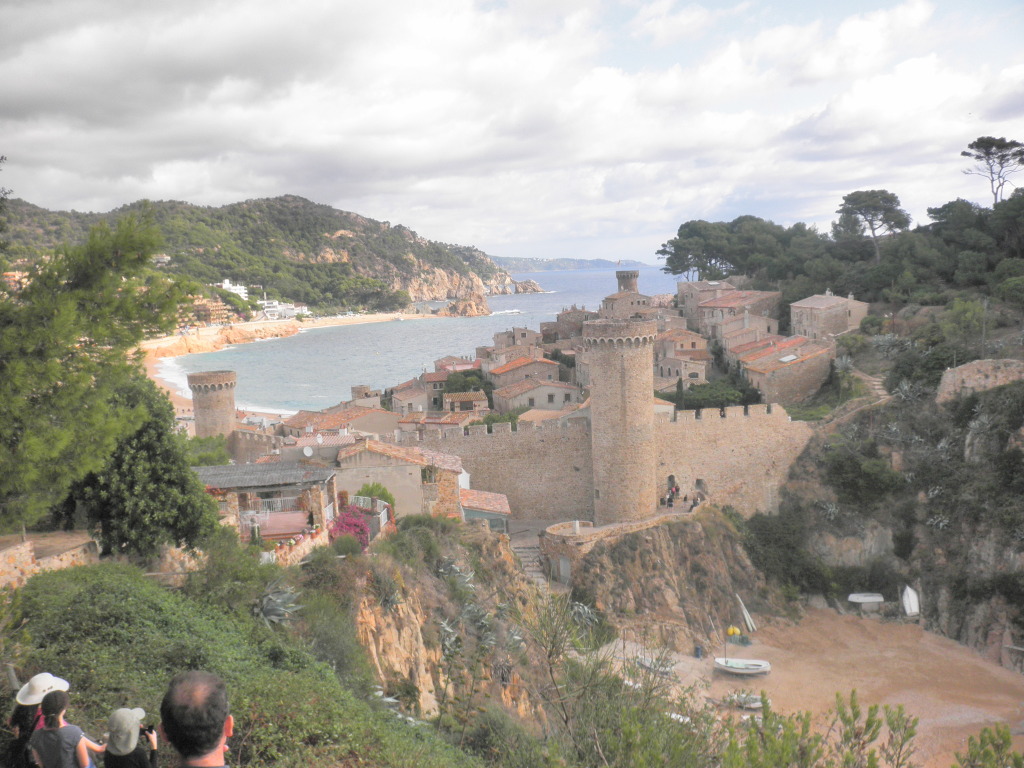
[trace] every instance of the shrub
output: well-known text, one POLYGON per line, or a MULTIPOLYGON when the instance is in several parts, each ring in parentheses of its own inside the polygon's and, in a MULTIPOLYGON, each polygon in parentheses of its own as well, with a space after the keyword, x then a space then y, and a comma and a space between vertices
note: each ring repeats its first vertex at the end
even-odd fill
POLYGON ((365 550, 369 543, 369 527, 364 514, 355 505, 349 505, 340 509, 337 515, 328 528, 328 532, 332 541, 342 536, 350 536, 355 538, 359 543, 361 551, 365 550))
POLYGON ((348 556, 361 554, 364 549, 364 547, 358 538, 349 534, 344 534, 337 537, 332 544, 332 549, 335 554, 348 556))

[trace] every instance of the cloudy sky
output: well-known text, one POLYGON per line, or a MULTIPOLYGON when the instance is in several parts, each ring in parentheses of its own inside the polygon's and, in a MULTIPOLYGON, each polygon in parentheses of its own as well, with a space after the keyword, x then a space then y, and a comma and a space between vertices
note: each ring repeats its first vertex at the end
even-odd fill
POLYGON ((729 220, 750 213, 785 225, 804 220, 827 228, 844 193, 881 187, 896 193, 917 222, 927 222, 925 209, 959 197, 991 205, 985 180, 963 175, 962 148, 979 135, 1024 139, 1024 8, 1020 0, 867 0, 855 3, 806 0, 677 1, 523 0, 177 0, 169 4, 128 0, 1 0, 0 19, 0 153, 9 157, 0 180, 16 196, 47 208, 104 211, 141 198, 183 200, 208 206, 290 193, 414 229, 427 238, 477 246, 494 255, 634 258, 654 262, 656 249, 687 219, 729 220))

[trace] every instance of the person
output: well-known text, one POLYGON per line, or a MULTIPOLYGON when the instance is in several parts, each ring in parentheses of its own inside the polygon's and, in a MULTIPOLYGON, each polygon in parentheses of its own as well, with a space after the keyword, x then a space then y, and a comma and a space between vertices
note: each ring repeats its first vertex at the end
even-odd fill
POLYGON ((16 703, 8 722, 13 737, 8 744, 7 763, 12 768, 30 768, 28 742, 33 732, 43 726, 43 718, 40 708, 42 698, 52 690, 68 690, 69 682, 45 672, 33 676, 17 693, 15 699, 16 703))
POLYGON ((90 740, 79 727, 67 723, 64 718, 69 702, 69 695, 64 690, 52 690, 44 696, 41 703, 41 708, 44 719, 44 726, 33 733, 29 740, 29 747, 36 764, 42 768, 88 768, 92 763, 89 751, 101 753, 105 750, 104 746, 90 740))
POLYGON ((104 764, 105 768, 158 768, 158 741, 154 727, 143 727, 142 722, 146 715, 142 708, 122 708, 114 711, 108 721, 108 733, 104 764), (139 736, 145 735, 145 744, 139 736))
POLYGON ((229 710, 226 686, 218 676, 208 672, 193 670, 178 674, 170 682, 160 707, 161 720, 159 731, 162 738, 169 742, 182 759, 183 765, 199 768, 220 768, 225 765, 225 754, 228 749, 227 740, 232 735, 234 722, 229 710))

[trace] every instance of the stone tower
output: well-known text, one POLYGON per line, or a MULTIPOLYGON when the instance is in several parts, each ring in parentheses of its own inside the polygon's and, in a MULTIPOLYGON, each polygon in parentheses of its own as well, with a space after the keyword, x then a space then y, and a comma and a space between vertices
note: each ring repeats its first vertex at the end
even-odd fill
POLYGON ((226 437, 232 433, 235 427, 235 403, 234 392, 237 378, 235 371, 206 371, 187 374, 188 385, 192 393, 196 437, 208 437, 222 435, 226 437))
POLYGON ((657 332, 656 321, 605 319, 585 322, 583 326, 583 342, 590 370, 592 459, 594 478, 594 521, 596 525, 644 519, 655 513, 657 502, 656 462, 657 450, 654 427, 653 404, 653 345, 657 332))
POLYGON ((639 271, 635 270, 620 270, 615 272, 618 283, 618 292, 630 292, 639 293, 638 286, 639 271))

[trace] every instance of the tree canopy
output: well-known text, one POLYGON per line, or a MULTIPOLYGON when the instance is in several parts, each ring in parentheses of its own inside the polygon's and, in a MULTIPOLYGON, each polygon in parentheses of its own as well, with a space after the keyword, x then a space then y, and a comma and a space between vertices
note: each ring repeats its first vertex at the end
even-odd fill
POLYGON ((35 268, 26 287, 14 293, 0 287, 0 529, 37 519, 66 496, 71 485, 103 467, 118 441, 138 428, 147 415, 143 407, 122 407, 115 396, 139 366, 129 354, 146 334, 171 330, 180 293, 172 282, 149 272, 149 258, 159 243, 158 231, 143 214, 127 215, 113 226, 95 226, 84 245, 66 246, 35 268))
POLYGON ((976 139, 968 145, 968 149, 961 152, 961 156, 974 160, 976 164, 962 172, 968 175, 976 175, 989 179, 990 191, 993 196, 993 205, 1004 199, 1004 188, 1010 176, 1024 167, 1024 144, 1015 140, 1008 140, 1004 137, 997 138, 989 136, 984 136, 976 139))
MULTIPOLYGON (((216 504, 190 466, 190 451, 185 437, 177 432, 173 405, 154 383, 138 372, 113 396, 120 409, 144 409, 144 420, 136 430, 120 439, 105 466, 87 477, 73 489, 63 508, 69 513, 79 506, 84 508, 88 524, 93 528, 104 554, 127 553, 145 556, 155 554, 162 544, 193 546, 216 525, 216 504)), ((66 522, 73 522, 72 514, 66 514, 66 522)))
POLYGON ((840 216, 849 217, 869 230, 874 248, 876 263, 880 262, 881 255, 878 243, 879 236, 906 229, 910 224, 910 215, 900 207, 899 198, 894 194, 885 190, 863 190, 850 193, 844 196, 842 204, 837 211, 840 216))

